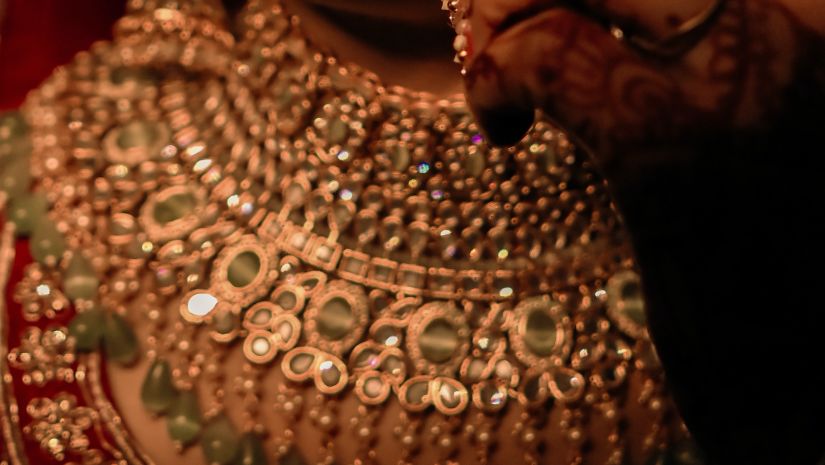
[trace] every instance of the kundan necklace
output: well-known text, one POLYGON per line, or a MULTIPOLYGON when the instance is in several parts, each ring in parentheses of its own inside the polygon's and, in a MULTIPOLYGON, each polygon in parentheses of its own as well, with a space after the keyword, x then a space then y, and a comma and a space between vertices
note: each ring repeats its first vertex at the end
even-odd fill
MULTIPOLYGON (((685 436, 665 394, 660 369, 646 334, 639 279, 603 183, 562 132, 541 121, 516 148, 488 147, 461 98, 442 99, 382 84, 378 78, 311 45, 298 21, 273 0, 252 1, 241 15, 237 40, 224 27, 223 10, 209 2, 132 1, 112 43, 100 43, 57 72, 30 97, 22 113, 31 130, 10 116, 0 128, 4 156, 1 185, 10 200, 8 213, 19 234, 30 235, 34 259, 14 293, 31 323, 74 314, 48 349, 60 356, 46 368, 33 366, 23 346, 11 350, 10 364, 32 384, 74 382, 76 360, 87 363, 84 379, 100 375, 95 353, 103 351, 115 374, 144 366, 140 400, 144 409, 165 419, 169 435, 181 451, 198 442, 208 463, 390 463, 382 450, 399 463, 492 463, 506 441, 518 445, 517 463, 629 463, 669 453, 685 436), (309 422, 317 433, 317 450, 299 447, 298 425, 309 422), (638 442, 627 441, 628 428, 637 430, 638 442)), ((113 411, 92 416, 137 463, 151 463, 101 390, 91 393, 113 411)), ((81 452, 51 441, 47 433, 30 426, 25 433, 43 439, 43 448, 56 458, 81 452)), ((39 350, 54 333, 33 332, 28 339, 39 350)))

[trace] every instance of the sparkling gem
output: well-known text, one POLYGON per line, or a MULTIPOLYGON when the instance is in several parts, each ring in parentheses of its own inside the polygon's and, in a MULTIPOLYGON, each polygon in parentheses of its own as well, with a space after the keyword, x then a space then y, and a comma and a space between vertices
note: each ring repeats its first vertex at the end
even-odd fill
POLYGON ((403 360, 393 355, 385 358, 382 364, 382 369, 391 374, 395 376, 398 376, 403 374, 406 368, 403 360))
POLYGON ((293 357, 290 361, 290 368, 293 372, 297 374, 301 374, 307 372, 312 366, 315 361, 315 356, 306 353, 302 353, 293 357))
POLYGON ((443 404, 449 408, 454 408, 460 405, 461 402, 466 393, 454 386, 445 382, 441 384, 439 391, 439 395, 443 404))
POLYGON ((335 386, 340 382, 342 374, 338 367, 331 361, 327 360, 320 363, 319 368, 321 379, 324 384, 328 386, 335 386))
POLYGON ((152 413, 159 414, 166 412, 172 405, 177 397, 177 392, 173 384, 172 379, 171 369, 168 362, 162 359, 156 359, 150 367, 143 382, 141 389, 141 400, 144 407, 152 413))
POLYGON ((371 377, 366 380, 364 384, 364 392, 368 397, 375 398, 380 396, 383 391, 384 385, 383 381, 378 377, 371 377))
POLYGON ((168 412, 167 425, 168 432, 173 441, 185 446, 193 443, 202 430, 202 422, 201 413, 197 398, 194 392, 190 390, 185 390, 178 395, 168 412))
POLYGON ((417 169, 418 173, 423 174, 427 174, 430 170, 430 165, 426 162, 422 162, 417 165, 417 169))
POLYGON ((427 395, 429 391, 429 382, 422 381, 420 382, 416 382, 409 384, 406 394, 406 401, 414 405, 422 403, 427 395))
POLYGON ((478 394, 481 405, 480 407, 488 411, 496 411, 501 409, 505 405, 507 398, 506 391, 496 385, 495 382, 487 381, 482 383, 478 391, 478 394))
POLYGON ((64 279, 64 290, 66 295, 71 299, 92 299, 96 297, 100 283, 92 264, 81 253, 76 253, 72 257, 67 268, 64 279))
POLYGON ((271 347, 269 340, 263 337, 258 337, 253 340, 251 345, 252 351, 255 355, 262 356, 268 353, 271 347))
POLYGON ((132 329, 123 317, 115 313, 107 312, 104 319, 103 345, 108 359, 122 365, 128 365, 134 362, 139 356, 137 339, 132 329))
POLYGON ((550 386, 551 393, 560 400, 570 401, 578 399, 584 392, 585 385, 584 378, 580 373, 565 367, 557 367, 551 375, 550 386))
POLYGON ((210 421, 203 430, 201 437, 201 445, 205 456, 208 462, 213 465, 229 465, 238 457, 240 449, 239 438, 234 427, 226 416, 221 414, 210 421))
POLYGON ((187 302, 186 307, 187 311, 192 315, 198 317, 203 317, 207 315, 215 309, 218 303, 218 299, 211 294, 204 292, 199 293, 192 294, 187 302))
POLYGON ((68 326, 69 333, 75 340, 75 346, 78 351, 83 352, 89 352, 97 349, 103 333, 104 327, 104 312, 97 308, 93 308, 86 311, 76 314, 68 326))
POLYGON ((288 322, 284 320, 277 328, 276 334, 279 336, 282 341, 289 341, 293 334, 293 326, 288 322))
POLYGON ((379 360, 378 353, 370 348, 365 349, 360 351, 355 359, 355 366, 359 368, 366 368, 364 367, 376 368, 378 364, 379 360))
POLYGON ((399 345, 401 341, 401 335, 400 330, 388 325, 386 325, 379 328, 375 331, 374 339, 383 344, 389 347, 395 347, 399 345))

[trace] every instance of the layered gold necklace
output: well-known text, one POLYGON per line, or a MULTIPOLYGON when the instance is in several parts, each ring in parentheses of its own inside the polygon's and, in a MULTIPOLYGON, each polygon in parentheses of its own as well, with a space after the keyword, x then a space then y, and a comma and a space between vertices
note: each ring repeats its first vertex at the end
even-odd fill
POLYGON ((517 147, 498 150, 487 145, 461 97, 445 99, 382 84, 376 76, 321 51, 307 40, 298 20, 273 1, 251 1, 241 16, 237 42, 223 26, 222 10, 207 2, 134 2, 117 26, 115 42, 98 44, 56 73, 29 98, 24 113, 31 127, 31 168, 36 194, 25 194, 26 176, 17 160, 10 213, 19 231, 32 234, 33 263, 15 293, 31 321, 74 309, 66 352, 93 353, 102 348, 109 362, 130 366, 143 357, 150 361, 140 394, 144 408, 166 418, 170 436, 182 449, 199 442, 209 463, 286 463, 308 453, 297 450, 295 425, 308 417, 319 432, 318 463, 387 463, 376 453, 380 428, 392 427, 399 464, 415 463, 434 449, 438 462, 489 463, 502 440, 519 443, 518 463, 597 463, 620 464, 657 454, 683 435, 671 413, 654 353, 647 338, 638 277, 603 182, 562 132, 540 121, 517 147), (246 365, 236 379, 224 380, 225 363, 240 350, 246 365), (627 424, 641 425, 643 450, 628 455, 627 424), (355 457, 338 458, 338 443, 356 441, 355 457), (399 420, 381 418, 391 403, 402 406, 399 420), (352 418, 340 418, 340 406, 357 398, 352 418), (518 416, 510 431, 502 432, 505 416, 518 416), (277 371, 277 386, 264 380, 277 371))

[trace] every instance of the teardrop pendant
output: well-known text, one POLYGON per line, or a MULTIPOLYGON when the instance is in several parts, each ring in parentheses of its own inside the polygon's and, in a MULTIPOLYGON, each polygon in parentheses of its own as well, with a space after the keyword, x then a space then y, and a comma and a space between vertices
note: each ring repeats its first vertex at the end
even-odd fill
POLYGON ((76 350, 80 352, 89 352, 97 349, 104 331, 104 312, 98 308, 92 308, 74 316, 68 327, 70 336, 74 337, 76 350))
POLYGON ((27 236, 32 234, 35 228, 40 222, 45 215, 48 207, 48 203, 44 195, 38 194, 22 195, 14 199, 11 204, 8 212, 10 221, 14 223, 16 227, 15 232, 18 236, 27 236))
POLYGON ((202 417, 196 395, 193 391, 182 391, 172 405, 168 413, 167 428, 170 436, 181 448, 192 444, 201 432, 202 428, 202 417))
POLYGON ((73 300, 80 299, 92 300, 97 296, 98 288, 100 283, 97 277, 94 269, 88 259, 77 253, 71 259, 67 268, 64 279, 64 289, 66 296, 73 300))
POLYGON ((233 462, 238 455, 239 451, 239 439, 234 427, 226 416, 221 414, 210 421, 205 427, 201 436, 201 444, 203 451, 208 463, 215 465, 228 465, 233 462))
POLYGON ((108 359, 122 365, 129 365, 135 362, 138 357, 138 345, 136 337, 132 329, 123 317, 117 314, 111 313, 107 313, 104 318, 103 339, 103 344, 106 355, 108 359))
POLYGON ((156 414, 160 414, 166 412, 176 399, 177 393, 172 381, 171 369, 168 363, 162 359, 157 359, 150 367, 143 382, 141 390, 141 400, 145 408, 151 412, 156 414))
POLYGON ((30 248, 33 258, 39 263, 48 266, 52 266, 56 265, 65 251, 66 247, 65 240, 61 233, 56 228, 46 217, 35 226, 30 242, 30 248))

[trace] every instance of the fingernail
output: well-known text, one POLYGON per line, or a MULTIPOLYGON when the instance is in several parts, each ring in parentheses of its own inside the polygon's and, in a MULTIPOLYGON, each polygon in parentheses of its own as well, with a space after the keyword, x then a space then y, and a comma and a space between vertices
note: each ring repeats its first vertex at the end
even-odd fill
POLYGON ((488 141, 495 146, 511 146, 516 144, 523 139, 534 123, 535 115, 533 111, 514 106, 501 106, 496 108, 484 109, 479 109, 476 116, 484 134, 486 135, 488 141))
POLYGON ((535 113, 533 109, 512 98, 516 93, 508 90, 501 80, 501 74, 494 60, 488 55, 482 54, 472 63, 467 76, 467 99, 480 126, 487 137, 488 141, 495 145, 513 145, 521 140, 534 122, 535 113))

